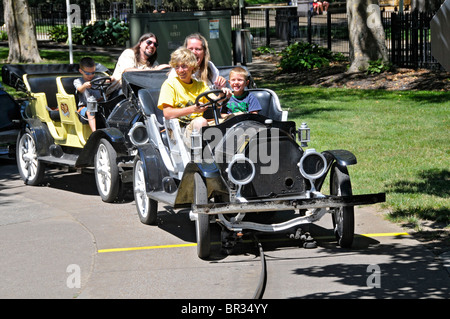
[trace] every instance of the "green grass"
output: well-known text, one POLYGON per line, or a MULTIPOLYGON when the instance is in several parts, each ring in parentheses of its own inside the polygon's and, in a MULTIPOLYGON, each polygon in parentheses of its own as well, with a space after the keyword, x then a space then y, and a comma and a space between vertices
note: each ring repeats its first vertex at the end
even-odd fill
POLYGON ((408 218, 412 216, 450 224, 450 92, 400 92, 302 87, 276 83, 264 85, 276 91, 284 109, 289 109, 289 119, 299 124, 306 121, 311 129, 311 142, 308 147, 321 151, 329 149, 347 149, 356 155, 358 163, 349 167, 354 194, 386 192, 387 200, 383 206, 389 209, 393 218, 408 218))

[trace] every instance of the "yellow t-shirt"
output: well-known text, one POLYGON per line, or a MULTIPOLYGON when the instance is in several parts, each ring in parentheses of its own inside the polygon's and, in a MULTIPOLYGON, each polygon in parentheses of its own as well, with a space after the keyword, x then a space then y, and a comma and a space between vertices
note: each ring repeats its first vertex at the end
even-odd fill
MULTIPOLYGON (((166 106, 170 106, 176 108, 180 108, 188 106, 193 105, 198 95, 204 92, 209 90, 209 87, 203 82, 192 79, 192 84, 187 84, 180 80, 179 77, 173 77, 169 78, 162 84, 158 102, 158 108, 162 109, 166 106)), ((188 123, 194 118, 202 116, 203 113, 192 113, 192 114, 185 116, 180 117, 179 120, 184 123, 188 123)), ((204 103, 208 101, 204 97, 200 102, 204 103)))

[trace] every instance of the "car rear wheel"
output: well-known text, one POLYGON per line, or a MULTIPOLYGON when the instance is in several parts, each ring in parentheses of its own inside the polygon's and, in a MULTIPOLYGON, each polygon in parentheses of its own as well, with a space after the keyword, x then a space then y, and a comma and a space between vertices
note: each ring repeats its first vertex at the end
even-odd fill
POLYGON ((103 201, 109 203, 114 201, 117 197, 119 193, 120 187, 119 171, 116 163, 117 155, 116 151, 109 142, 105 139, 101 139, 96 153, 94 161, 95 165, 95 176, 97 188, 100 195, 103 201))
MULTIPOLYGON (((332 214, 334 232, 339 245, 344 248, 349 248, 352 246, 354 235, 354 206, 347 206, 345 207, 335 208, 332 214)), ((347 196, 352 195, 352 188, 348 171, 346 167, 334 163, 331 171, 330 194, 338 196, 347 196)))
MULTIPOLYGON (((197 253, 199 258, 204 259, 210 256, 210 219, 208 214, 199 213, 195 221, 195 225, 197 244, 197 253)), ((196 205, 207 204, 208 200, 207 193, 207 189, 205 183, 199 174, 195 172, 194 177, 194 204, 196 205)))
POLYGON ((158 202, 152 199, 147 196, 145 179, 144 168, 142 160, 138 157, 134 162, 133 175, 133 190, 136 207, 140 220, 143 224, 150 225, 155 225, 157 221, 157 214, 158 202))
POLYGON ((18 170, 21 177, 25 184, 33 186, 40 184, 44 178, 45 174, 45 166, 42 162, 38 160, 37 156, 37 152, 36 145, 34 138, 28 129, 21 135, 19 135, 16 150, 16 154, 18 170))

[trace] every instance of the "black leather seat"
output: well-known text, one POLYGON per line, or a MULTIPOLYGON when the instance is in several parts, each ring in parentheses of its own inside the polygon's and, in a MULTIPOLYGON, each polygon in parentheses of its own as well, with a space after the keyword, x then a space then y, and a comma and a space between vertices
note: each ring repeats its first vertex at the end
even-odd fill
POLYGON ((262 110, 258 113, 274 120, 280 121, 283 119, 283 115, 278 98, 275 93, 271 90, 265 89, 249 89, 249 92, 256 96, 261 105, 262 110))
POLYGON ((160 89, 142 89, 138 91, 138 96, 143 108, 144 113, 146 116, 150 116, 151 114, 155 114, 158 121, 162 126, 164 123, 164 118, 163 111, 158 108, 157 106, 159 97, 160 89))

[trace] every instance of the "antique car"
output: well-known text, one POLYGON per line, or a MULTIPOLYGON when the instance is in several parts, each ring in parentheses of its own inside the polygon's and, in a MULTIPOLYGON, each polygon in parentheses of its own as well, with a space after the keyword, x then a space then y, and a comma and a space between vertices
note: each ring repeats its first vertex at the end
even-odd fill
POLYGON ((5 156, 14 156, 15 150, 15 146, 18 134, 20 130, 21 124, 21 117, 20 113, 21 107, 21 101, 16 100, 4 90, 2 86, 0 86, 0 155, 5 156))
POLYGON ((385 201, 385 193, 353 195, 347 166, 356 164, 356 157, 348 150, 328 150, 320 152, 306 147, 311 133, 305 122, 297 129, 295 122, 286 120, 289 112, 282 110, 277 94, 270 89, 248 88, 258 99, 263 109, 257 114, 240 114, 221 121, 219 100, 215 97, 218 91, 205 92, 198 97, 206 96, 210 105, 210 117, 214 119, 216 125, 204 127, 201 132, 193 132, 189 149, 182 140, 180 125, 177 119, 166 120, 158 106, 159 87, 148 87, 137 90, 139 109, 143 111, 144 120, 133 127, 129 134, 137 149, 133 170, 133 190, 137 212, 142 223, 152 225, 157 224, 158 202, 176 209, 190 208, 190 219, 195 222, 197 253, 200 258, 209 258, 211 251, 211 223, 218 223, 222 229, 222 245, 228 252, 245 233, 252 232, 277 233, 316 222, 325 215, 331 215, 335 234, 338 242, 342 247, 351 247, 354 236, 354 206, 372 204, 385 201), (275 222, 270 218, 259 218, 277 212, 293 212, 287 219, 275 222), (328 175, 330 179, 330 191, 320 192, 328 175))
MULTIPOLYGON (((19 91, 27 92, 28 102, 22 113, 23 124, 15 139, 17 140, 16 155, 18 169, 21 177, 27 185, 39 185, 44 179, 46 165, 77 168, 94 167, 95 177, 98 191, 103 201, 112 202, 121 197, 127 185, 132 185, 132 161, 134 157, 130 154, 133 146, 127 135, 129 130, 142 116, 133 103, 123 95, 97 104, 93 102, 90 107, 97 108, 96 116, 97 130, 92 132, 87 122, 77 111, 77 97, 72 80, 81 76, 78 64, 7 64, 2 67, 3 82, 19 91)), ((109 69, 98 63, 95 70, 99 77, 91 82, 94 87, 104 91, 108 85, 109 69)))

